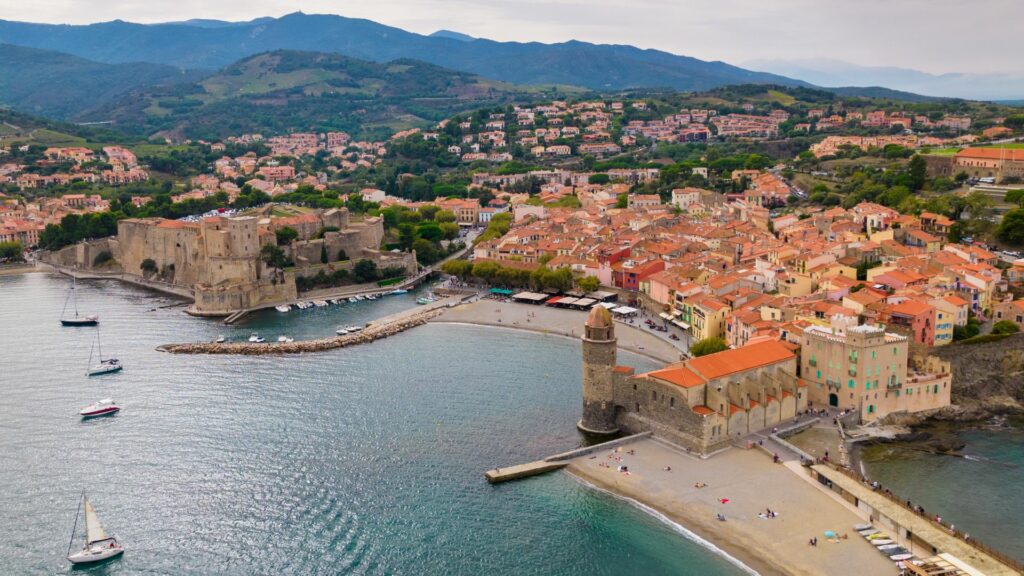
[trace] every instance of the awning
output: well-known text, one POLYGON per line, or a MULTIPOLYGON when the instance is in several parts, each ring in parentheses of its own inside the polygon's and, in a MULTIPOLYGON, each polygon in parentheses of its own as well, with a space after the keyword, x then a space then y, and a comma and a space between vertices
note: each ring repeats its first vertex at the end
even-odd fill
POLYGON ((673 319, 672 315, 663 312, 659 314, 660 317, 666 320, 671 320, 673 319))
POLYGON ((547 299, 549 295, 530 292, 521 292, 514 295, 513 299, 526 302, 537 303, 541 302, 547 299))
POLYGON ((579 299, 572 297, 564 297, 559 300, 558 305, 561 306, 573 306, 577 304, 579 299))
POLYGON ((512 295, 513 291, 512 290, 497 288, 491 288, 490 293, 502 295, 512 295))
POLYGON ((592 306, 595 302, 595 300, 590 298, 581 298, 575 302, 573 306, 582 307, 587 307, 592 306))
POLYGON ((548 305, 553 305, 557 303, 562 300, 563 300, 563 298, 559 296, 554 296, 556 297, 549 298, 545 303, 548 305))
POLYGON ((603 291, 595 291, 587 294, 587 296, 596 300, 602 301, 617 298, 617 294, 613 292, 603 291))
POLYGON ((611 309, 611 312, 618 314, 625 315, 633 314, 639 311, 638 309, 627 306, 622 306, 615 308, 611 309))
POLYGON ((685 330, 689 330, 690 326, 690 325, 684 322, 678 320, 674 320, 672 323, 677 326, 685 330))
POLYGON ((615 308, 618 306, 616 303, 604 302, 599 302, 597 305, 605 308, 610 310, 615 308))

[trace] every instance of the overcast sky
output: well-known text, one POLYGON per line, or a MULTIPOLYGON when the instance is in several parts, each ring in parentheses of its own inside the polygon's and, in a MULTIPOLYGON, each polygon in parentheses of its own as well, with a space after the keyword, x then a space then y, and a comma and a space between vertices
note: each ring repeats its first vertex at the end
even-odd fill
POLYGON ((1018 35, 1024 16, 1024 0, 370 0, 0 0, 0 19, 55 23, 87 23, 117 19, 147 23, 202 18, 237 21, 298 11, 360 17, 424 34, 443 28, 496 40, 557 42, 576 39, 599 43, 625 44, 736 64, 763 59, 833 58, 870 66, 899 66, 931 72, 1024 72, 1018 35))

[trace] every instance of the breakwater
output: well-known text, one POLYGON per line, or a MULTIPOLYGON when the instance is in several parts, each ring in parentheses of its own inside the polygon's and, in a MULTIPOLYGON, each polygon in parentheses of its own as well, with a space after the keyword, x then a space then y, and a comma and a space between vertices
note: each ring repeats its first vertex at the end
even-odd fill
POLYGON ((458 304, 463 299, 454 297, 441 300, 423 307, 405 311, 373 321, 362 330, 353 334, 292 342, 269 342, 263 343, 241 342, 207 342, 166 344, 156 347, 160 351, 179 354, 220 354, 253 355, 296 354, 311 352, 319 352, 363 344, 391 336, 420 325, 441 314, 445 308, 458 304))

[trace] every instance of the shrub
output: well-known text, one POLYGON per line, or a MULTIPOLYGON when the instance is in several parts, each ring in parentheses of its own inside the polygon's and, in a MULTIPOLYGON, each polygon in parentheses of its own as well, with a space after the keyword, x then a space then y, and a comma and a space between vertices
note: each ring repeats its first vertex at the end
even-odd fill
POLYGON ((992 334, 1001 335, 1007 335, 1019 332, 1019 326, 1013 322, 1008 320, 1003 320, 995 323, 992 330, 992 334))
POLYGON ((690 352, 693 357, 697 357, 723 351, 728 349, 728 345, 722 338, 705 338, 693 344, 690 349, 690 352))
POLYGON ((148 258, 143 260, 140 264, 140 268, 142 272, 147 273, 155 273, 157 270, 157 266, 154 260, 148 258))

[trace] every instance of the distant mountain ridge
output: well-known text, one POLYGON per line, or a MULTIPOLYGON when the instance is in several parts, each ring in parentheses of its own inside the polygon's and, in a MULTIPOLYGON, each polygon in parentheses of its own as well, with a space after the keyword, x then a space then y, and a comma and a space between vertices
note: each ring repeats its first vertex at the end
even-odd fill
POLYGON ((113 64, 98 63, 65 53, 0 43, 0 104, 30 113, 58 119, 67 119, 80 113, 85 109, 111 102, 139 88, 194 81, 209 73, 185 70, 173 66, 140 62, 113 64))
POLYGON ((104 63, 141 61, 187 68, 218 69, 253 54, 281 49, 333 52, 360 59, 384 62, 402 58, 413 58, 455 70, 520 84, 568 84, 603 90, 616 90, 638 87, 659 87, 690 91, 703 90, 731 84, 758 83, 805 87, 808 83, 769 73, 755 72, 720 62, 709 62, 656 50, 643 50, 632 46, 600 45, 576 41, 554 44, 505 42, 457 37, 447 34, 425 36, 362 19, 295 13, 277 18, 262 18, 247 22, 191 21, 162 24, 134 24, 118 20, 88 25, 56 25, 0 21, 0 42, 64 52, 104 63))
POLYGON ((852 86, 885 86, 891 89, 925 95, 980 100, 1011 100, 1024 98, 1024 72, 1016 74, 994 74, 960 73, 932 74, 916 70, 896 67, 881 67, 861 66, 842 61, 822 58, 818 59, 784 60, 753 60, 745 63, 749 68, 796 77, 823 87, 852 86))

